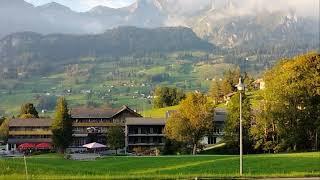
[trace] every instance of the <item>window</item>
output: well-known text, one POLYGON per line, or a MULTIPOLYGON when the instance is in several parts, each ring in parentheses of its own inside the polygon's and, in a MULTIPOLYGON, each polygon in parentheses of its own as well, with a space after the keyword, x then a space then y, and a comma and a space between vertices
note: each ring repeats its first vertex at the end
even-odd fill
POLYGON ((216 137, 209 136, 208 139, 208 144, 216 144, 216 137))

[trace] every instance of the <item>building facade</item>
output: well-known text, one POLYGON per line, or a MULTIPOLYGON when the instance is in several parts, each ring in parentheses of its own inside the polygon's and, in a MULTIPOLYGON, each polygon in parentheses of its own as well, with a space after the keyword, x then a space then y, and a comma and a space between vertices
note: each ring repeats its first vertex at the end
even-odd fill
MULTIPOLYGON (((73 141, 70 147, 75 149, 80 148, 85 144, 95 142, 107 145, 108 147, 108 141, 106 137, 106 134, 109 128, 115 126, 122 126, 125 133, 125 148, 130 152, 136 149, 162 149, 165 144, 165 137, 164 130, 166 123, 166 119, 174 112, 167 113, 167 118, 143 118, 142 116, 126 106, 117 109, 95 108, 73 108, 70 112, 73 123, 73 141)), ((9 123, 9 134, 7 146, 6 150, 16 150, 18 146, 24 143, 40 144, 41 143, 52 143, 52 133, 50 129, 52 124, 53 119, 32 118, 34 119, 12 119, 9 123)), ((226 116, 226 110, 218 108, 215 110, 214 123, 214 130, 206 136, 201 142, 203 145, 208 146, 216 144, 220 142, 224 134, 224 128, 226 116)))
POLYGON ((9 135, 6 150, 8 151, 13 150, 17 150, 18 146, 25 143, 39 144, 42 143, 52 143, 52 133, 50 129, 52 124, 52 119, 31 118, 33 119, 13 119, 9 121, 9 135))
POLYGON ((109 128, 113 126, 121 126, 125 129, 126 118, 131 117, 141 117, 141 115, 137 113, 128 107, 127 106, 123 106, 117 109, 97 108, 77 108, 71 109, 70 113, 73 123, 73 142, 70 148, 76 148, 88 143, 95 142, 103 144, 108 144, 106 137, 106 134, 109 128))
POLYGON ((224 130, 226 118, 227 114, 225 109, 220 108, 216 108, 215 110, 214 119, 214 128, 212 132, 210 133, 205 137, 204 138, 201 143, 208 146, 217 144, 221 142, 224 134, 224 130))
POLYGON ((126 136, 125 143, 126 148, 129 152, 133 151, 137 148, 146 149, 153 149, 155 148, 162 149, 165 143, 165 133, 164 135, 165 119, 163 118, 145 118, 139 117, 141 118, 127 118, 126 120, 125 131, 125 138, 126 136))

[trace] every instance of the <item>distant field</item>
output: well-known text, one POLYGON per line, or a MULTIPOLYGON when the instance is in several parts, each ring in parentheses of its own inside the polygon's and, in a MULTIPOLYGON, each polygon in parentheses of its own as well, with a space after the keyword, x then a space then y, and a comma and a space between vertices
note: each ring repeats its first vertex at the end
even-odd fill
MULTIPOLYGON (((21 104, 31 102, 37 106, 40 97, 51 96, 64 96, 67 98, 69 107, 87 106, 100 107, 120 107, 123 105, 127 105, 139 112, 145 112, 148 117, 164 117, 167 109, 156 110, 152 110, 152 93, 156 86, 169 86, 181 88, 187 92, 192 92, 196 90, 203 92, 207 92, 212 83, 211 79, 219 79, 225 70, 235 68, 234 65, 223 63, 223 56, 216 56, 212 54, 209 60, 201 60, 208 53, 195 51, 185 56, 186 52, 177 52, 161 57, 156 56, 136 57, 121 57, 120 60, 89 57, 80 58, 78 62, 72 65, 78 69, 71 72, 72 76, 66 67, 61 67, 47 73, 31 75, 23 79, 6 79, 0 81, 0 116, 5 116, 9 117, 18 115, 21 104)), ((46 112, 40 116, 51 116, 54 108, 48 108, 46 112)), ((39 112, 43 109, 38 109, 39 112)))
MULTIPOLYGON (((106 179, 110 178, 115 179, 135 179, 133 178, 146 179, 187 178, 189 179, 197 177, 201 178, 227 178, 238 177, 238 156, 225 155, 199 156, 174 156, 152 157, 108 157, 93 161, 78 161, 66 160, 59 156, 54 155, 44 155, 29 157, 27 159, 29 179, 106 179)), ((244 173, 246 177, 320 177, 320 152, 315 153, 284 154, 252 155, 246 155, 244 158, 244 173)), ((25 175, 23 158, 10 158, 6 159, 0 159, 0 179, 25 179, 25 175)))
POLYGON ((177 110, 179 106, 177 105, 178 106, 174 106, 163 108, 155 109, 147 110, 141 113, 144 117, 162 118, 165 118, 166 114, 167 111, 172 110, 177 110))

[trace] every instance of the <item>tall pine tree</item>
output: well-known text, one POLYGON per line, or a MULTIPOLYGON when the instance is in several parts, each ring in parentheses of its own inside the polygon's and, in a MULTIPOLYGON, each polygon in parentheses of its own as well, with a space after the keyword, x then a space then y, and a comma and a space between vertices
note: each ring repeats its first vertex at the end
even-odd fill
POLYGON ((61 97, 62 98, 59 98, 57 102, 55 115, 53 124, 52 125, 52 131, 53 135, 52 137, 54 145, 58 151, 58 152, 63 153, 68 146, 69 146, 72 141, 72 121, 68 112, 68 110, 67 103, 65 98, 61 97))

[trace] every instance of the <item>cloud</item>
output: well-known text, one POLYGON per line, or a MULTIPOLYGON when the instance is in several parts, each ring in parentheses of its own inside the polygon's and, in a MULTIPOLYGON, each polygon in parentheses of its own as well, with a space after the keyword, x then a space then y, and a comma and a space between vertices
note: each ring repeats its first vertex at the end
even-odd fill
POLYGON ((248 10, 259 9, 261 10, 266 9, 271 11, 286 10, 292 10, 296 11, 298 15, 307 16, 319 16, 319 0, 241 0, 241 1, 240 7, 242 7, 248 10))
MULTIPOLYGON (((258 9, 266 9, 274 11, 286 9, 284 10, 292 9, 296 11, 299 15, 310 16, 319 16, 319 0, 230 0, 237 4, 241 8, 246 11, 250 12, 254 11, 258 9)), ((131 4, 137 0, 24 0, 36 5, 40 5, 54 1, 61 4, 67 6, 76 11, 87 11, 96 6, 101 5, 116 8, 127 6, 131 4)), ((206 6, 213 2, 219 7, 224 6, 229 0, 158 0, 161 1, 165 1, 170 4, 171 8, 173 8, 177 11, 193 11, 201 9, 201 7, 206 6)))

